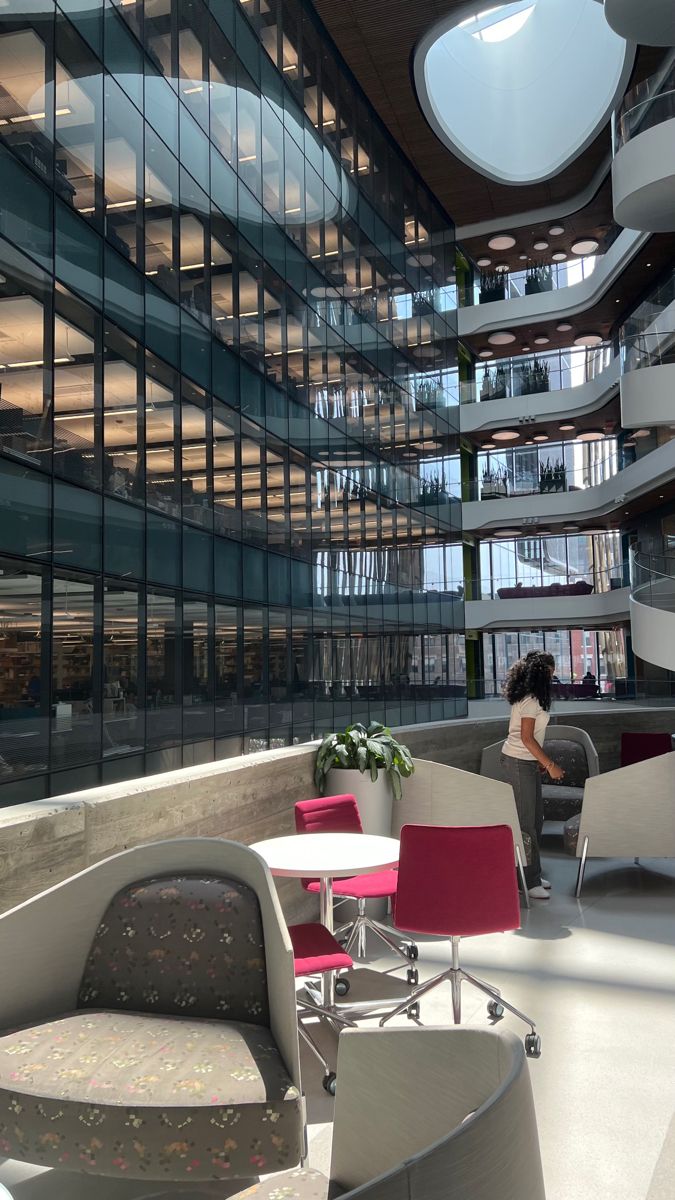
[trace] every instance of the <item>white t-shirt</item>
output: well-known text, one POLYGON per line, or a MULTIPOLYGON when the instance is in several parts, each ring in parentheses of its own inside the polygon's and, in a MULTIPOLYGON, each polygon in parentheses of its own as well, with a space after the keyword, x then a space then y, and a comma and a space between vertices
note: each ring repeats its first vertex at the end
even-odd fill
POLYGON ((534 738, 543 747, 546 729, 550 718, 548 713, 541 706, 536 697, 529 695, 511 706, 508 737, 503 747, 503 753, 508 756, 529 761, 536 761, 533 754, 524 746, 521 737, 521 728, 522 718, 534 718, 535 722, 534 731, 534 738))

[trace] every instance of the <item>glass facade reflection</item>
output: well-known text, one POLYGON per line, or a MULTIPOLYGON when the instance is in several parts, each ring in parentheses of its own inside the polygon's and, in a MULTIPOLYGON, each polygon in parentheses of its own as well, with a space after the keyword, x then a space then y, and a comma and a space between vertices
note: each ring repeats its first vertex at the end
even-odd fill
POLYGON ((460 716, 466 712, 462 571, 453 226, 397 150, 345 69, 313 13, 295 0, 123 0, 103 6, 11 0, 0 9, 0 312, 0 804, 308 738, 353 719, 376 717, 395 724, 460 716))

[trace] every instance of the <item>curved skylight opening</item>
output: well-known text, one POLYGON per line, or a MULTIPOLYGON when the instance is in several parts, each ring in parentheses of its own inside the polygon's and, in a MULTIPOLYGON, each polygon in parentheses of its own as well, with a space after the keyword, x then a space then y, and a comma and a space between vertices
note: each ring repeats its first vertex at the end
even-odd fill
POLYGON ((422 39, 415 53, 414 74, 420 107, 436 134, 452 152, 490 178, 512 185, 539 182, 556 175, 586 148, 601 129, 628 82, 636 48, 608 27, 600 0, 515 0, 485 8, 476 2, 473 14, 463 10, 434 25, 422 39))

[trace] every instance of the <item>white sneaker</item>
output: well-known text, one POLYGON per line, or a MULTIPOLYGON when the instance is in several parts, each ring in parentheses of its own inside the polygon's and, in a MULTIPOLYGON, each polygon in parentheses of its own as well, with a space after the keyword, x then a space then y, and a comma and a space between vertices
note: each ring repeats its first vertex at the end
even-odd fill
POLYGON ((552 886, 550 882, 542 877, 541 882, 541 886, 548 890, 550 890, 552 886))
POLYGON ((528 893, 531 898, 545 900, 550 899, 550 893, 544 886, 541 885, 528 889, 528 893))

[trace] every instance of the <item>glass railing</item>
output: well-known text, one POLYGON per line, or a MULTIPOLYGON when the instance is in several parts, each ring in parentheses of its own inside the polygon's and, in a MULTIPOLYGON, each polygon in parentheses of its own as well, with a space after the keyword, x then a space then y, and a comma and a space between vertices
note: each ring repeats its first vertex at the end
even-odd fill
POLYGON ((580 282, 592 275, 603 255, 597 254, 571 259, 564 262, 547 264, 515 271, 478 272, 473 284, 459 290, 459 307, 471 306, 509 299, 517 299, 528 295, 544 293, 568 287, 580 282))
POLYGON ((521 447, 513 451, 491 452, 478 457, 478 479, 464 482, 462 499, 466 501, 503 499, 530 495, 560 493, 582 490, 595 486, 616 475, 622 467, 615 439, 607 439, 598 453, 599 442, 574 444, 548 444, 544 447, 521 447))
POLYGON ((621 147, 637 135, 675 117, 675 56, 671 55, 668 63, 653 75, 642 81, 627 93, 620 107, 614 115, 612 123, 612 132, 613 154, 617 154, 621 147))
POLYGON ((464 404, 544 393, 579 386, 595 378, 608 367, 612 359, 612 347, 608 342, 594 348, 576 347, 533 354, 525 354, 506 359, 500 359, 494 364, 477 364, 475 380, 460 382, 460 402, 464 404))
POLYGON ((629 586, 629 566, 627 562, 606 569, 577 572, 572 571, 557 573, 546 571, 542 574, 533 572, 530 578, 515 578, 513 572, 500 576, 466 580, 465 600, 556 598, 582 596, 613 591, 629 586))
POLYGON ((621 368, 622 374, 638 369, 675 363, 675 332, 671 329, 667 331, 654 329, 650 332, 630 335, 622 332, 620 349, 621 357, 621 368))
POLYGON ((675 547, 666 549, 661 553, 655 553, 638 548, 632 548, 630 561, 631 595, 636 602, 661 610, 675 613, 675 547))
MULTIPOLYGON (((606 700, 621 702, 638 703, 656 707, 673 705, 675 697, 675 683, 663 678, 653 678, 629 679, 624 677, 611 679, 607 678, 586 678, 582 677, 562 677, 553 683, 552 696, 556 708, 556 702, 569 702, 580 701, 589 702, 606 700)), ((503 694, 506 676, 496 678, 491 677, 472 680, 469 685, 469 700, 488 700, 499 702, 505 709, 506 703, 503 694)))

